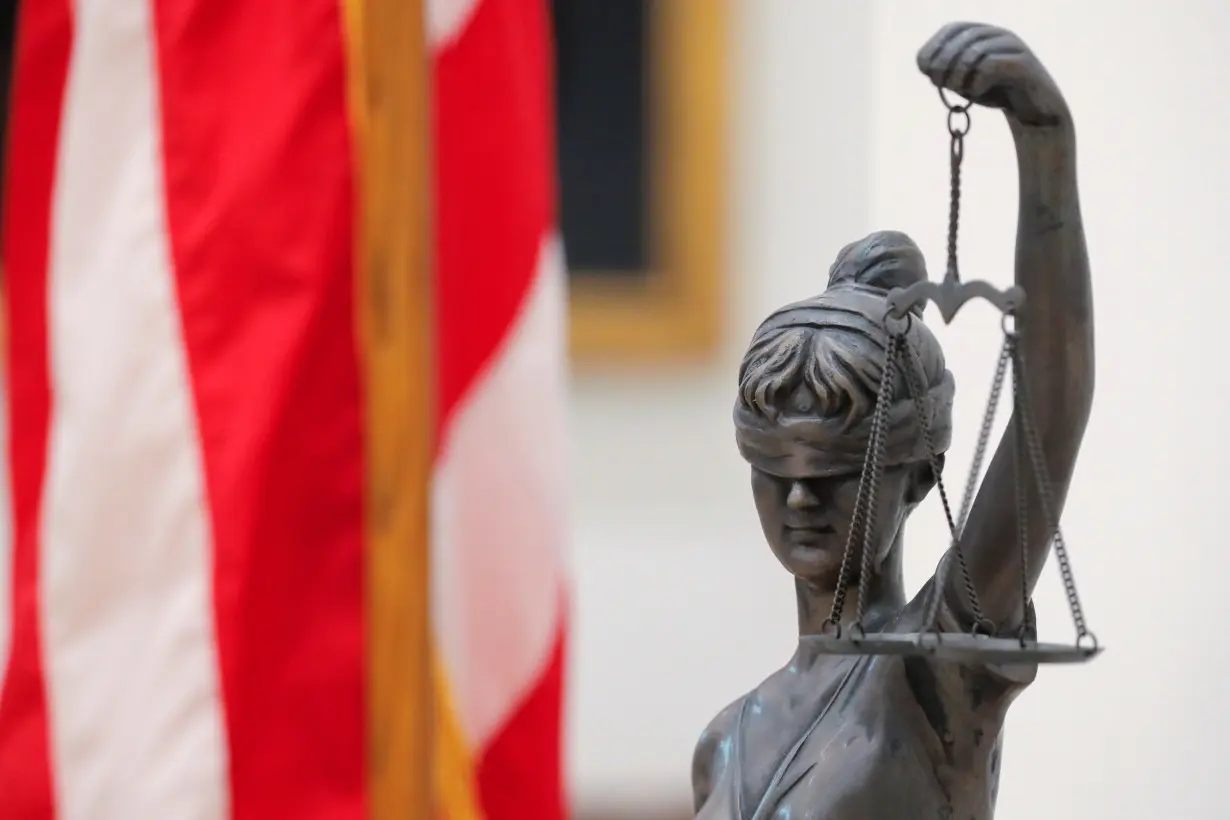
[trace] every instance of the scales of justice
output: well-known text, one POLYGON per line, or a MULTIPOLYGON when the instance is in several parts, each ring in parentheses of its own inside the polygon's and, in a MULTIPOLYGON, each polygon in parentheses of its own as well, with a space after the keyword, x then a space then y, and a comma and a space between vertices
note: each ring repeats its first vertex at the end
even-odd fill
POLYGON ((1073 119, 1059 88, 1031 50, 1012 32, 984 24, 958 23, 944 27, 921 48, 916 61, 946 106, 952 180, 946 272, 941 282, 929 281, 920 249, 901 232, 876 232, 840 250, 823 294, 780 308, 757 328, 741 366, 734 415, 738 448, 752 468, 752 491, 765 536, 776 558, 795 576, 800 638, 787 664, 713 718, 695 749, 692 777, 696 817, 711 820, 986 820, 994 816, 1005 712, 1043 664, 1087 662, 1100 652, 1080 605, 1059 521, 1092 402, 1094 363, 1091 283, 1078 197, 1073 119), (1013 134, 1019 169, 1019 212, 1014 286, 1001 290, 983 281, 961 281, 957 251, 962 158, 973 108, 1001 109, 1013 134), (944 454, 950 442, 954 384, 939 343, 923 321, 923 307, 933 302, 947 324, 970 299, 986 299, 1002 313, 1002 346, 965 490, 955 511, 944 485, 944 454), (901 557, 905 520, 926 497, 938 497, 948 522, 950 545, 931 579, 911 599, 903 588, 901 557), (1038 641, 1031 595, 1051 549, 1059 565, 1076 633, 1072 644, 1038 641), (996 408, 1007 385, 1012 415, 980 483, 996 408))

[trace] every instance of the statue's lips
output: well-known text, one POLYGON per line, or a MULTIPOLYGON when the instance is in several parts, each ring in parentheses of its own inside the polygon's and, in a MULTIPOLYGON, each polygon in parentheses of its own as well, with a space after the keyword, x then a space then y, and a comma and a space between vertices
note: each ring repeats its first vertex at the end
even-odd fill
POLYGON ((787 524, 784 528, 789 539, 796 542, 805 542, 819 539, 835 534, 835 529, 832 525, 821 523, 802 525, 795 525, 787 524))

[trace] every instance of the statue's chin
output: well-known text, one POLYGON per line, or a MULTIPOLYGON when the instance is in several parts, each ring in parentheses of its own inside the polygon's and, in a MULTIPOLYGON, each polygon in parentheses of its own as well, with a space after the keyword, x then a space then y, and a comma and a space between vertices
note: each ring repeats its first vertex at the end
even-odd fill
POLYGON ((785 545, 783 563, 794 576, 822 589, 834 589, 838 582, 842 558, 843 546, 830 540, 811 543, 798 543, 785 545))

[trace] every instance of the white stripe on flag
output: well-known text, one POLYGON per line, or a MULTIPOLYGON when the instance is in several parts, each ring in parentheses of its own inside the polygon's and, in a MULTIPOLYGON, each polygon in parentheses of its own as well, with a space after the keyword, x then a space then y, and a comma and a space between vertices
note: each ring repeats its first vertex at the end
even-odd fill
POLYGON ((428 0, 426 7, 428 41, 432 49, 444 49, 459 37, 478 6, 479 0, 428 0))
POLYGON ((214 820, 227 816, 226 753, 213 628, 210 541, 201 462, 167 239, 149 0, 76 0, 72 57, 64 106, 53 207, 49 293, 52 415, 41 528, 41 594, 52 747, 52 766, 59 820, 131 820, 159 818, 214 820))
POLYGON ((554 235, 544 240, 539 252, 538 271, 521 311, 497 355, 459 407, 447 432, 435 479, 433 557, 434 619, 444 661, 455 690, 460 723, 472 749, 481 748, 506 720, 547 665, 559 623, 564 580, 563 551, 567 523, 566 436, 564 268, 561 242, 554 235))

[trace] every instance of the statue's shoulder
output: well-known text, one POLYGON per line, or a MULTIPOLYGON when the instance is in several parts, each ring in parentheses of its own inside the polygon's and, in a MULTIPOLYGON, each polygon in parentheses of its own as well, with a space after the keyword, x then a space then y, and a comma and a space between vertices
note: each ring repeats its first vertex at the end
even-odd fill
POLYGON ((708 798, 716 782, 720 779, 730 745, 727 741, 734 733, 740 715, 748 698, 754 696, 754 692, 741 697, 725 707, 710 721, 701 734, 694 751, 692 763, 692 784, 695 808, 698 811, 708 798))
POLYGON ((742 696, 725 707, 709 722, 701 734, 697 747, 698 753, 702 748, 715 746, 728 736, 737 722, 739 714, 748 698, 753 697, 755 692, 742 696))

